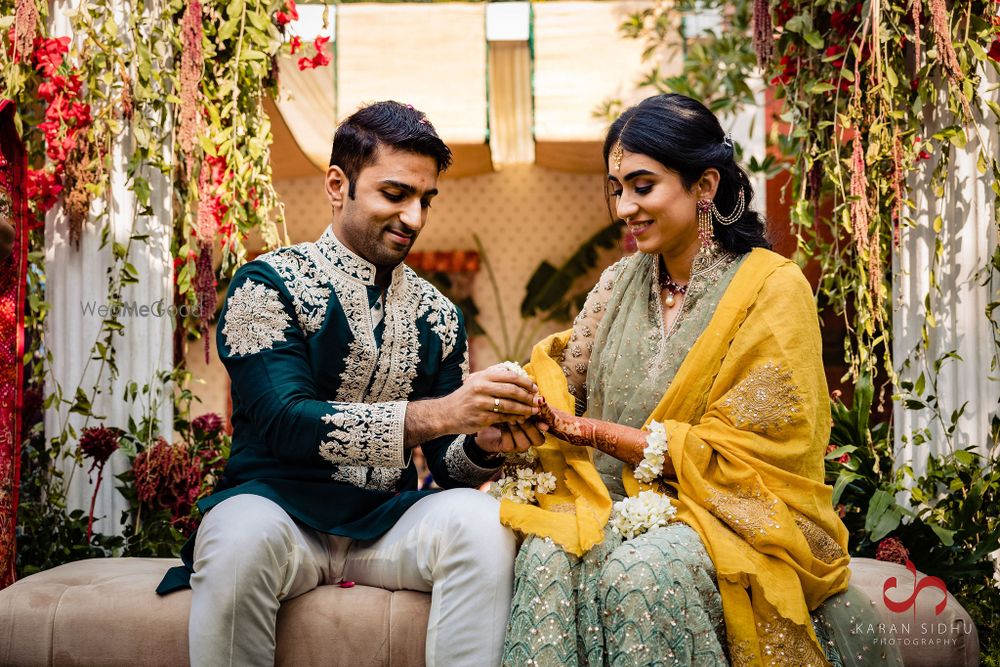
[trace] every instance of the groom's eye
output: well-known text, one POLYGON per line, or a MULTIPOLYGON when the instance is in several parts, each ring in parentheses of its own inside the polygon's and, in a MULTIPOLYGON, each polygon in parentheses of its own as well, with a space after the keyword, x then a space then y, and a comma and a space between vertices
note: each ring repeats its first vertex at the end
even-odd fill
POLYGON ((398 193, 383 191, 383 196, 389 201, 394 203, 398 203, 402 201, 406 197, 402 193, 398 193))

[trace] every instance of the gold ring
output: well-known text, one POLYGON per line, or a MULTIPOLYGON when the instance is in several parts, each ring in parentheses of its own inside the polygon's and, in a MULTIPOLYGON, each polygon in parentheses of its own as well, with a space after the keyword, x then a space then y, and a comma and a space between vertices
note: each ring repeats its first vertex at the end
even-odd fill
POLYGON ((494 403, 493 412, 498 413, 500 410, 500 399, 498 398, 494 398, 494 403))

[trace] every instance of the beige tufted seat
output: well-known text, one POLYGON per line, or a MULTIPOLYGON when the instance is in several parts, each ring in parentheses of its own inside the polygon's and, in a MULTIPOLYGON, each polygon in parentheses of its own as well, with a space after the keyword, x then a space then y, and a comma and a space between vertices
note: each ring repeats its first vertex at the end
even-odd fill
MULTIPOLYGON (((169 559, 122 558, 78 561, 30 576, 0 592, 0 665, 22 667, 41 665, 89 665, 105 667, 147 665, 187 665, 187 620, 191 594, 184 590, 160 598, 153 591, 166 569, 178 563, 169 559)), ((323 586, 282 605, 277 626, 277 664, 297 666, 397 666, 422 665, 430 600, 427 594, 407 591, 395 592, 361 586, 350 588, 323 586)), ((935 614, 934 606, 941 597, 930 594, 918 596, 916 608, 898 614, 887 610, 881 600, 885 579, 895 575, 903 588, 914 578, 903 566, 857 558, 852 563, 853 580, 875 599, 887 623, 887 636, 898 641, 907 667, 974 667, 979 664, 978 636, 967 613, 951 595, 942 614, 935 614)))

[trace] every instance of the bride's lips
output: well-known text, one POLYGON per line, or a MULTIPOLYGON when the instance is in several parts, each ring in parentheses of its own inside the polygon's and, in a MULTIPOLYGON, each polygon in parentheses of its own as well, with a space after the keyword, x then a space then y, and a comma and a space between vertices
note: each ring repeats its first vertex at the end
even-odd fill
POLYGON ((629 221, 628 226, 629 232, 636 237, 640 236, 652 226, 653 222, 652 220, 643 220, 641 221, 629 221))

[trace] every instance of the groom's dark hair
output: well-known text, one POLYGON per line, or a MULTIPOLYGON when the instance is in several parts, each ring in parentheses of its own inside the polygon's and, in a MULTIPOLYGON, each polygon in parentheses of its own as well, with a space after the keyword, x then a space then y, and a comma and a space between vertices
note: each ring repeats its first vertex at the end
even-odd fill
POLYGON ((340 166, 349 181, 348 197, 354 199, 356 179, 363 169, 376 161, 379 148, 385 146, 430 157, 435 160, 439 173, 447 169, 452 161, 452 152, 439 137, 424 113, 408 105, 393 101, 381 101, 362 107, 342 122, 335 133, 329 166, 340 166))

